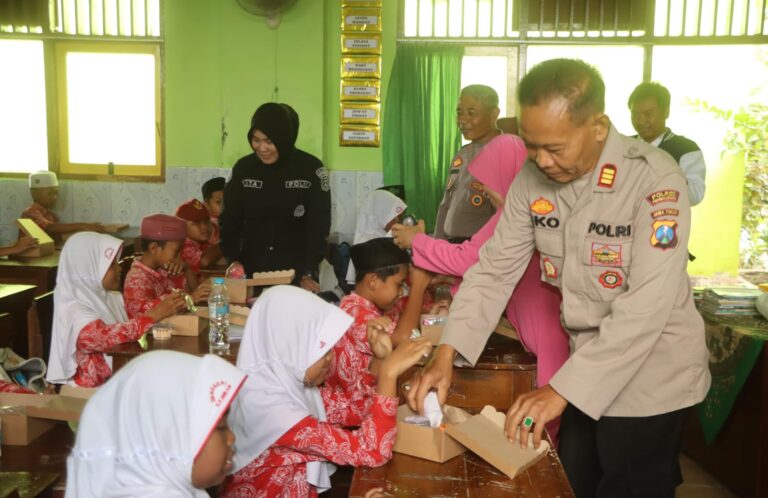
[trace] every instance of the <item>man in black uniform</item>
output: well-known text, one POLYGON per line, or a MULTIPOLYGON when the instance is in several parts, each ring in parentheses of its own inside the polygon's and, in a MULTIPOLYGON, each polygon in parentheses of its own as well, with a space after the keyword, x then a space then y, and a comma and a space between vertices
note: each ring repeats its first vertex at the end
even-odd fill
POLYGON ((328 172, 319 159, 295 147, 299 121, 296 112, 287 104, 267 103, 258 108, 252 118, 248 139, 254 152, 240 159, 233 168, 232 177, 224 192, 224 210, 220 218, 222 250, 229 261, 242 263, 247 273, 288 269, 296 270, 296 283, 309 290, 318 291, 318 266, 325 253, 326 241, 330 227, 330 186, 328 172))

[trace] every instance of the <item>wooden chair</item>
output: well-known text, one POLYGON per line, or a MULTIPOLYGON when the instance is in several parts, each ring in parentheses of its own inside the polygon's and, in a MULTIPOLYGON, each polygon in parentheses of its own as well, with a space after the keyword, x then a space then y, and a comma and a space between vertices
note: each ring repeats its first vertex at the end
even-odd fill
POLYGON ((54 293, 50 291, 35 298, 28 312, 27 320, 28 324, 28 357, 39 357, 43 359, 47 362, 50 351, 52 328, 53 323, 54 293))

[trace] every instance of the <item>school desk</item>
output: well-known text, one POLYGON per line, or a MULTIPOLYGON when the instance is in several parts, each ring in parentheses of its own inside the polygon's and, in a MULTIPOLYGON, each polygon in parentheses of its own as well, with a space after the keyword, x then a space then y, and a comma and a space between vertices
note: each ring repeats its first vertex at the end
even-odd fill
MULTIPOLYGON (((20 446, 3 445, 0 457, 0 482, 2 482, 2 475, 6 472, 30 472, 34 474, 32 481, 46 489, 50 489, 51 473, 56 476, 53 485, 53 496, 63 496, 66 483, 66 459, 74 443, 75 435, 69 427, 66 422, 59 422, 51 429, 28 445, 20 446)), ((24 495, 20 496, 37 496, 37 494, 24 495)))
POLYGON ((468 451, 442 464, 394 452, 392 459, 383 466, 375 468, 359 467, 355 469, 349 494, 350 498, 362 498, 367 490, 377 487, 382 487, 393 496, 424 497, 447 496, 458 496, 470 498, 518 497, 535 498, 572 498, 574 495, 556 452, 550 449, 547 455, 514 479, 509 478, 494 468, 472 452, 468 451))
POLYGON ((18 354, 26 358, 28 355, 28 332, 27 313, 30 308, 36 293, 36 289, 34 285, 12 284, 7 284, 0 282, 0 314, 8 313, 13 316, 13 330, 5 330, 4 327, 0 327, 0 347, 10 347, 18 354))
POLYGON ((52 254, 40 258, 24 259, 16 259, 5 257, 0 258, 0 283, 11 284, 22 284, 33 285, 37 287, 35 297, 54 289, 56 280, 56 276, 59 263, 60 251, 57 251, 52 254))

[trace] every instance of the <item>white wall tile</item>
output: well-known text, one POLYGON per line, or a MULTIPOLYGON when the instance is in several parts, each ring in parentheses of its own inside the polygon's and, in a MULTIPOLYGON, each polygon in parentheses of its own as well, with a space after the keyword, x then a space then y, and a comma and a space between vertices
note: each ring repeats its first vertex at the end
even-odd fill
POLYGON ((77 181, 73 182, 67 182, 63 185, 72 190, 72 196, 73 212, 71 221, 76 222, 88 222, 109 223, 112 219, 112 197, 111 184, 106 182, 94 182, 77 181))
POLYGON ((18 228, 15 223, 13 224, 0 224, 0 246, 5 246, 13 244, 16 240, 18 235, 18 228))
POLYGON ((212 178, 221 176, 221 168, 187 168, 187 199, 196 198, 202 200, 202 184, 212 178))
POLYGON ((162 184, 150 184, 149 190, 150 196, 149 211, 155 213, 174 214, 179 205, 189 199, 188 192, 188 188, 187 173, 190 168, 168 168, 166 171, 166 181, 162 184))
POLYGON ((330 170, 332 211, 331 214, 331 233, 339 234, 342 241, 352 237, 354 233, 356 221, 356 188, 357 184, 356 173, 353 171, 348 171, 330 170))
POLYGON ((356 209, 359 209, 363 202, 367 194, 371 191, 383 186, 383 174, 380 172, 371 172, 361 171, 356 173, 357 180, 356 195, 356 209))
POLYGON ((111 188, 112 198, 112 221, 119 223, 127 223, 132 226, 139 226, 141 219, 149 213, 149 191, 147 184, 139 183, 113 183, 111 188))
POLYGON ((29 192, 27 180, 22 180, 4 179, 0 181, 0 224, 14 224, 16 220, 25 208, 29 206, 32 202, 31 196, 29 192))

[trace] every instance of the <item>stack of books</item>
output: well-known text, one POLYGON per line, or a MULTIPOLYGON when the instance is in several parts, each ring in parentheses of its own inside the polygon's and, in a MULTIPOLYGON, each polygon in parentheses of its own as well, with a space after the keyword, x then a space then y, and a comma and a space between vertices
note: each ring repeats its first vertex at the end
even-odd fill
POLYGON ((699 306, 701 311, 719 316, 723 315, 746 316, 757 315, 759 313, 755 306, 755 301, 763 292, 759 289, 754 288, 732 287, 713 287, 704 289, 699 306))

